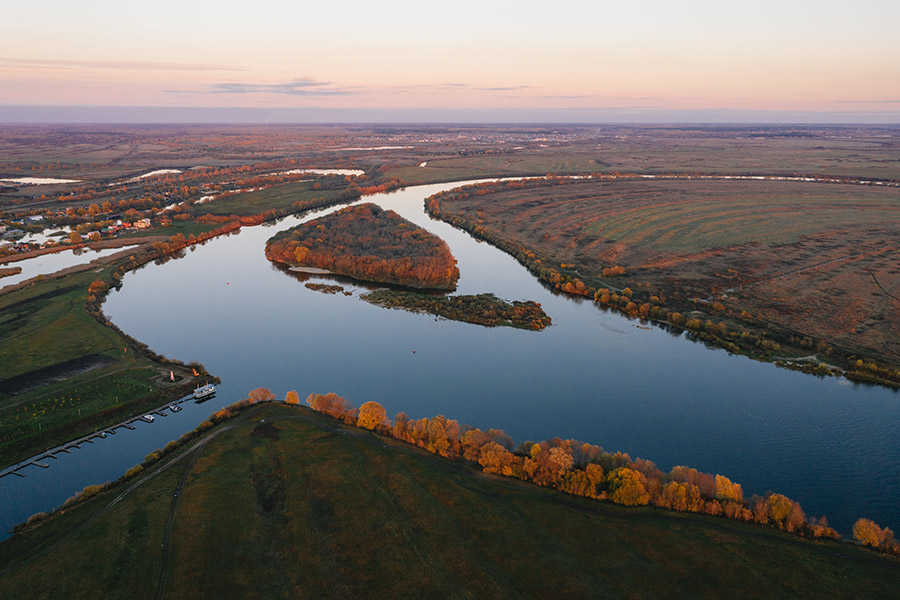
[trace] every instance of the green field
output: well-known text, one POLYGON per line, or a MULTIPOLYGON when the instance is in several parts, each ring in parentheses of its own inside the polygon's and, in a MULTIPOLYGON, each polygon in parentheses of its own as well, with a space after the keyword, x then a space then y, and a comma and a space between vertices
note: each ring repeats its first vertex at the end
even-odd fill
POLYGON ((518 481, 486 475, 462 463, 442 459, 396 441, 344 425, 304 408, 263 404, 214 429, 135 478, 0 544, 0 596, 7 598, 185 598, 456 597, 461 598, 566 597, 661 598, 700 597, 885 598, 896 592, 900 577, 898 561, 845 543, 808 541, 765 528, 717 518, 645 508, 633 509, 573 497, 518 481))
POLYGON ((218 215, 254 215, 270 210, 277 210, 281 211, 289 209, 297 202, 308 203, 320 201, 326 202, 336 200, 345 192, 345 188, 332 190, 320 189, 312 189, 315 182, 310 181, 275 185, 267 189, 224 196, 217 198, 209 203, 196 207, 196 211, 200 214, 207 213, 218 215))
POLYGON ((159 236, 172 236, 180 234, 186 237, 193 235, 199 235, 216 228, 218 224, 201 223, 191 220, 186 221, 176 221, 167 226, 157 226, 148 231, 138 231, 126 233, 120 233, 118 238, 147 237, 148 235, 159 236))
POLYGON ((0 296, 0 465, 6 465, 106 425, 116 423, 139 411, 159 405, 184 393, 184 386, 169 386, 160 377, 163 366, 151 360, 131 341, 113 329, 98 322, 86 309, 89 284, 96 279, 111 281, 112 265, 45 280, 0 296))

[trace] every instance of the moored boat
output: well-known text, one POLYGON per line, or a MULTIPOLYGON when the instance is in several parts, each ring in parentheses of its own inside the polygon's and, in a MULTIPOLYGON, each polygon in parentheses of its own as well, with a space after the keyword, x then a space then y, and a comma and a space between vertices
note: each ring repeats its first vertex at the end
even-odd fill
POLYGON ((196 399, 202 399, 207 398, 215 394, 217 388, 212 384, 208 383, 195 389, 192 396, 196 399))

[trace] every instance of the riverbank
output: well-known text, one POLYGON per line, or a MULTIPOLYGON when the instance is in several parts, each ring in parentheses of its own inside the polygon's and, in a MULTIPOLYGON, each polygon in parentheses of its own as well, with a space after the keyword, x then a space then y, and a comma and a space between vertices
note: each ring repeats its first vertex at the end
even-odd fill
POLYGON ((154 235, 156 236, 144 236, 110 239, 93 242, 85 242, 74 244, 59 245, 30 251, 17 254, 0 257, 0 264, 6 264, 25 260, 48 254, 80 249, 83 248, 93 250, 107 249, 133 245, 148 244, 166 240, 166 236, 154 235))
POLYGON ((0 327, 0 402, 0 465, 7 465, 69 440, 114 423, 190 392, 195 384, 193 370, 205 375, 202 365, 185 365, 158 355, 108 322, 99 310, 99 302, 131 261, 123 257, 116 260, 84 268, 73 268, 67 273, 25 284, 0 296, 0 310, 4 316, 0 327), (176 382, 169 381, 170 370, 175 376, 176 382))
POLYGON ((14 598, 65 591, 71 597, 109 595, 185 597, 253 596, 264 589, 266 595, 399 597, 414 589, 426 595, 468 594, 479 597, 511 597, 526 589, 537 595, 565 597, 636 594, 649 597, 688 595, 695 597, 821 596, 888 597, 900 582, 896 561, 851 545, 799 539, 776 530, 706 516, 594 502, 514 480, 481 473, 470 465, 437 457, 401 442, 343 424, 303 408, 265 403, 204 431, 122 484, 105 490, 0 544, 0 591, 14 598), (680 573, 703 570, 704 578, 686 580, 680 573), (93 558, 102 553, 115 559, 98 563, 93 558), (734 569, 734 556, 741 557, 741 569, 734 569), (299 456, 317 456, 317 460, 293 460, 299 456), (211 513, 230 517, 210 520, 211 513))
MULTIPOLYGON (((780 360, 780 365, 821 375, 842 375, 851 380, 900 387, 900 371, 897 367, 896 321, 888 317, 898 307, 889 290, 899 282, 883 258, 891 249, 888 230, 880 224, 893 213, 892 190, 871 189, 862 197, 872 206, 864 216, 855 208, 861 194, 855 188, 871 188, 874 182, 841 178, 722 176, 629 175, 624 177, 604 176, 578 180, 558 177, 479 184, 445 192, 425 200, 428 213, 508 252, 547 285, 559 292, 590 299, 602 306, 682 331, 700 341, 769 362, 818 353, 816 366, 780 360), (808 222, 797 218, 797 204, 828 216, 808 222)), ((879 182, 884 187, 897 186, 896 182, 879 182)))
POLYGON ((218 215, 199 232, 186 235, 129 237, 90 244, 107 247, 136 246, 93 261, 34 278, 0 289, 0 340, 5 342, 0 349, 0 466, 12 464, 61 443, 115 423, 190 392, 200 378, 219 381, 198 363, 187 364, 154 353, 147 345, 125 334, 102 313, 101 306, 108 291, 117 286, 126 273, 153 261, 173 259, 190 246, 240 230, 242 225, 256 225, 298 212, 353 201, 359 197, 359 189, 302 195, 301 199, 288 202, 283 190, 278 197, 283 206, 250 215, 218 215), (176 377, 176 385, 167 380, 171 371, 176 377))
POLYGON ((436 315, 448 319, 491 327, 504 326, 537 331, 543 330, 551 324, 552 320, 542 309, 540 305, 532 301, 518 301, 508 302, 490 294, 445 296, 433 295, 394 289, 381 289, 359 296, 362 300, 378 306, 436 315))

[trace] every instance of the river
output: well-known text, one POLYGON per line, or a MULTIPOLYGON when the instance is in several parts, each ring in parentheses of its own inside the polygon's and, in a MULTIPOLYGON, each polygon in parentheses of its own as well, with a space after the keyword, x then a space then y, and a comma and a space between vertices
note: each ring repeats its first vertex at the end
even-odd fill
POLYGON ((411 187, 363 199, 393 210, 446 240, 458 262, 461 274, 457 294, 492 292, 503 298, 540 301, 554 324, 542 332, 483 327, 368 305, 357 297, 364 288, 343 284, 354 296, 326 295, 308 289, 294 277, 270 265, 263 253, 266 240, 279 231, 337 208, 242 229, 240 233, 213 239, 179 259, 127 273, 120 290, 111 292, 102 308, 112 321, 157 352, 186 361, 199 361, 223 380, 216 397, 203 404, 185 403, 185 410, 62 456, 48 469, 28 468, 25 477, 0 479, 0 527, 6 528, 35 512, 51 508, 85 485, 116 478, 154 449, 188 431, 217 408, 240 399, 253 387, 270 387, 280 398, 289 390, 339 393, 357 406, 370 399, 382 403, 391 415, 403 410, 413 418, 443 414, 473 426, 503 428, 517 440, 572 437, 656 461, 665 471, 678 463, 726 475, 744 486, 745 496, 773 489, 800 501, 808 514, 824 514, 845 535, 856 518, 864 515, 896 530, 900 525, 900 394, 835 378, 821 379, 709 348, 658 328, 642 329, 633 321, 577 298, 551 293, 510 256, 444 223, 430 219, 423 208, 424 197, 466 182, 411 187))

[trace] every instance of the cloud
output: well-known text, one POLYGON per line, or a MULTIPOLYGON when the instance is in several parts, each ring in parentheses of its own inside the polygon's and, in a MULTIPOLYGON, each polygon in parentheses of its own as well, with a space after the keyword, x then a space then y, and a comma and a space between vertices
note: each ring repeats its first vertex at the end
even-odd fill
POLYGON ((226 82, 213 84, 208 89, 200 91, 184 90, 167 90, 167 93, 184 94, 200 93, 209 94, 274 94, 304 96, 320 96, 347 95, 356 93, 356 88, 333 88, 331 82, 324 82, 306 78, 300 78, 289 82, 268 84, 237 82, 226 82))
POLYGON ((845 104, 900 104, 900 99, 883 99, 879 100, 839 100, 838 103, 845 104))
POLYGON ((518 85, 514 86, 510 86, 488 87, 483 87, 473 88, 478 91, 489 92, 502 92, 517 91, 527 89, 531 87, 527 85, 518 85))
POLYGON ((22 67, 46 69, 100 69, 158 71, 242 71, 245 69, 237 67, 220 65, 194 63, 139 61, 103 61, 81 60, 36 59, 0 57, 0 65, 8 67, 22 67))
POLYGON ((544 95, 538 97, 545 99, 556 99, 569 100, 589 98, 594 98, 595 96, 587 94, 580 95, 544 95))

